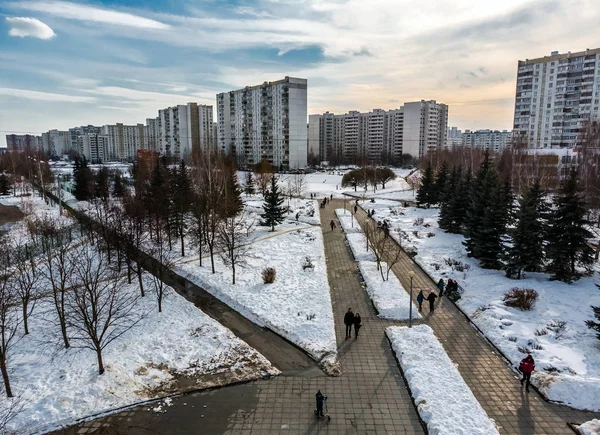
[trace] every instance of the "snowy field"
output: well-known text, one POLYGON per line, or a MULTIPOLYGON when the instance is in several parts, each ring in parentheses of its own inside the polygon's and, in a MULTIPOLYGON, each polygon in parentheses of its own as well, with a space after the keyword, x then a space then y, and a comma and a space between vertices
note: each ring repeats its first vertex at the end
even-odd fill
MULTIPOLYGON (((95 351, 85 349, 64 350, 55 340, 61 335, 48 321, 55 313, 50 301, 39 302, 30 320, 30 334, 22 337, 15 347, 10 360, 13 393, 23 399, 23 409, 11 422, 8 429, 25 433, 49 430, 54 427, 70 424, 80 418, 174 393, 276 375, 278 371, 260 354, 172 290, 168 288, 163 303, 163 312, 158 314, 156 298, 151 292, 138 300, 136 311, 147 315, 140 323, 108 346, 103 354, 106 372, 98 376, 95 351), (178 384, 178 379, 187 379, 184 388, 178 384)), ((126 290, 138 293, 140 288, 132 283, 126 290)), ((150 278, 145 276, 147 290, 151 288, 150 278)), ((0 401, 5 405, 9 399, 2 397, 0 401)))
POLYGON ((376 204, 368 203, 364 207, 376 209, 375 220, 388 219, 391 223, 391 235, 408 251, 417 251, 415 261, 421 265, 436 282, 440 278, 453 278, 465 289, 458 305, 502 352, 517 366, 527 350, 531 351, 536 361, 536 368, 531 381, 551 400, 564 403, 580 409, 600 411, 600 342, 592 331, 585 326, 585 320, 593 320, 591 305, 600 306, 600 292, 594 284, 598 282, 598 277, 585 277, 571 285, 556 281, 550 281, 546 274, 528 273, 524 279, 518 280, 506 278, 503 271, 485 270, 478 266, 478 261, 468 257, 462 243, 464 236, 448 234, 439 229, 437 223, 439 209, 402 208, 395 202, 377 200, 376 204), (505 306, 502 300, 504 294, 513 287, 535 289, 540 295, 532 311, 525 311, 505 306), (445 262, 449 259, 458 260, 463 265, 451 266, 445 262))
MULTIPOLYGON (((346 237, 357 262, 368 293, 379 314, 379 317, 397 320, 407 320, 409 316, 410 298, 409 294, 403 287, 394 273, 390 271, 388 280, 384 281, 375 261, 375 255, 372 250, 366 251, 366 237, 361 231, 361 227, 355 219, 347 214, 344 219, 339 219, 342 227, 346 233, 346 237), (354 227, 351 226, 354 219, 354 227)), ((412 316, 416 319, 422 318, 413 303, 412 316)), ((344 217, 344 209, 336 209, 337 218, 344 217)), ((387 266, 386 262, 381 262, 381 266, 385 273, 387 266)))
MULTIPOLYGON (((216 274, 211 273, 209 258, 205 258, 203 266, 199 267, 197 256, 183 259, 176 265, 177 271, 208 291, 255 323, 267 327, 304 349, 318 362, 327 357, 329 361, 337 359, 336 340, 329 284, 327 278, 322 232, 320 226, 312 226, 318 222, 319 212, 317 207, 313 217, 307 215, 296 222, 294 212, 290 213, 284 223, 277 226, 275 232, 269 232, 270 228, 258 226, 247 241, 252 244, 244 266, 237 268, 236 285, 232 284, 231 269, 225 265, 220 257, 215 256, 216 274), (277 275, 274 284, 264 284, 260 273, 265 267, 275 267, 277 275), (313 267, 304 268, 308 258, 313 267)), ((247 207, 247 220, 258 223, 263 199, 255 198, 245 200, 247 207)), ((291 206, 294 211, 316 209, 316 200, 293 200, 291 206)))
POLYGON ((409 386, 420 416, 427 425, 429 434, 436 435, 490 435, 499 433, 493 420, 490 419, 473 394, 435 336, 432 329, 426 325, 418 325, 412 328, 392 326, 387 328, 386 332, 409 386))

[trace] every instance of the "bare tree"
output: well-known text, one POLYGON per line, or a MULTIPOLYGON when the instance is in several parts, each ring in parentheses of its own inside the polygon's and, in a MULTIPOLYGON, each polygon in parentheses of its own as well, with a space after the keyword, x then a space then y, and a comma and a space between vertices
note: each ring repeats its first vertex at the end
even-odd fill
POLYGON ((293 177, 294 195, 298 197, 302 197, 303 196, 307 186, 306 178, 305 174, 299 173, 301 174, 294 174, 293 177))
POLYGON ((13 397, 8 400, 4 400, 0 401, 0 434, 10 434, 14 432, 8 429, 9 422, 14 419, 23 409, 27 403, 22 397, 13 397))
POLYGON ((144 203, 137 193, 132 196, 125 196, 123 202, 124 217, 123 234, 124 241, 123 246, 126 251, 126 255, 128 263, 128 267, 133 268, 138 278, 141 296, 145 297, 144 286, 142 276, 143 273, 142 260, 140 253, 147 238, 146 223, 146 213, 144 203))
POLYGON ((28 320, 35 306, 36 297, 39 293, 37 285, 40 277, 36 270, 33 260, 30 248, 26 245, 19 244, 15 248, 15 253, 13 256, 13 264, 15 271, 15 275, 14 280, 16 293, 21 302, 22 308, 22 314, 24 333, 29 335, 28 320))
POLYGON ((382 253, 382 257, 385 262, 385 276, 384 273, 384 268, 382 267, 380 268, 381 276, 384 281, 388 281, 390 272, 394 266, 396 264, 404 257, 404 253, 401 247, 394 240, 389 237, 382 237, 384 244, 382 253))
POLYGON ((255 166, 254 172, 255 174, 255 179, 259 188, 260 192, 264 195, 267 189, 272 176, 273 170, 271 163, 264 157, 261 162, 255 166))
POLYGON ((8 362, 10 351, 15 340, 19 323, 18 310, 14 308, 18 301, 14 287, 14 279, 13 270, 9 267, 8 256, 9 256, 8 243, 4 241, 0 250, 1 261, 0 264, 0 367, 7 397, 13 397, 10 382, 8 366, 8 362))
POLYGON ((244 244, 251 230, 246 219, 246 213, 244 211, 238 215, 226 218, 221 224, 219 230, 219 234, 220 244, 223 246, 224 250, 220 255, 224 263, 232 268, 232 283, 236 284, 236 266, 245 264, 246 258, 251 248, 251 244, 244 244))
POLYGON ((102 355, 103 350, 109 345, 136 325, 143 318, 134 309, 139 295, 125 288, 117 270, 112 268, 105 253, 95 249, 86 243, 71 253, 77 260, 70 280, 71 288, 68 297, 68 304, 69 312, 68 323, 71 333, 71 342, 73 346, 92 350, 96 352, 99 375, 103 374, 105 370, 102 355))
POLYGON ((165 282, 169 273, 173 270, 175 265, 174 254, 169 248, 164 238, 163 230, 159 229, 156 235, 155 242, 151 248, 149 253, 155 260, 152 272, 152 278, 153 288, 158 304, 158 313, 162 312, 162 302, 167 286, 165 282))

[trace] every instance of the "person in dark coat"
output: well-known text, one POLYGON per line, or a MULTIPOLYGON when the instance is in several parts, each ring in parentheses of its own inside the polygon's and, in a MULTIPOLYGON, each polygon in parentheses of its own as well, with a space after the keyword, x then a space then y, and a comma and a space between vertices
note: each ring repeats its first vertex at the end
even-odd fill
POLYGON ((356 204, 354 207, 354 214, 358 213, 357 212, 358 207, 356 204))
POLYGON ((334 221, 333 218, 330 222, 331 231, 333 231, 334 230, 336 226, 334 221))
POLYGON ((444 289, 445 285, 444 281, 441 277, 440 279, 437 284, 437 286, 439 291, 439 295, 440 299, 442 297, 444 293, 444 289))
POLYGON ((356 313, 354 317, 354 321, 355 339, 357 339, 358 338, 359 330, 362 327, 361 318, 359 313, 356 313))
POLYGON ((352 331, 352 327, 354 323, 354 315, 351 308, 350 307, 344 317, 344 322, 346 326, 346 339, 350 338, 351 336, 352 331))
POLYGON ((430 312, 431 314, 434 310, 434 303, 437 296, 434 292, 430 292, 427 298, 428 302, 429 301, 430 312))
POLYGON ((422 310, 422 304, 425 299, 423 292, 423 290, 421 290, 418 295, 416 299, 418 303, 419 307, 419 312, 423 311, 422 310))
POLYGON ((315 396, 316 398, 316 412, 317 416, 325 417, 324 416, 323 411, 323 407, 324 401, 328 398, 322 394, 320 390, 319 389, 315 396))
POLYGON ((535 363, 533 358, 531 354, 528 354, 520 363, 519 367, 519 371, 523 374, 523 378, 521 380, 521 386, 526 382, 526 390, 529 391, 529 388, 531 375, 535 368, 535 363))

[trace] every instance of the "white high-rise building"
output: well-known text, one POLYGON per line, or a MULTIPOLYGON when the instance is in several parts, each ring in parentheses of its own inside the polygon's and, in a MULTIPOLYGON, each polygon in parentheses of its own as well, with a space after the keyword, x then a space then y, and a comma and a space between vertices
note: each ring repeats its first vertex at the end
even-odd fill
POLYGON ((37 151, 40 147, 40 143, 42 140, 41 136, 28 135, 30 134, 20 135, 10 134, 6 136, 6 144, 8 150, 23 151, 37 151))
POLYGON ((157 144, 156 151, 166 155, 181 158, 192 154, 193 150, 206 148, 213 145, 212 140, 213 106, 209 105, 199 105, 193 102, 186 105, 179 105, 160 110, 158 111, 157 144))
POLYGON ((109 145, 109 136, 95 133, 86 133, 78 137, 78 145, 79 151, 86 159, 92 163, 101 163, 109 160, 109 155, 108 151, 109 145))
POLYGON ((159 117, 155 118, 146 118, 145 134, 146 142, 145 141, 144 149, 157 152, 159 149, 160 134, 159 125, 159 117))
POLYGON ((397 161, 404 153, 417 158, 423 156, 429 151, 442 148, 446 145, 447 134, 448 106, 434 101, 421 101, 406 104, 398 109, 388 111, 377 109, 367 113, 353 111, 339 116, 328 112, 322 115, 310 115, 309 120, 309 153, 323 161, 357 163, 364 159, 372 163, 376 163, 397 161))
POLYGON ((218 147, 222 151, 235 157, 240 166, 251 166, 266 158, 275 166, 294 169, 306 167, 307 163, 307 79, 285 77, 284 79, 238 90, 217 94, 218 147))
POLYGON ((514 123, 515 141, 527 144, 530 148, 572 148, 581 142, 583 129, 586 121, 600 119, 600 48, 581 52, 560 54, 553 51, 550 56, 518 62, 514 123))
POLYGON ((451 127, 448 131, 448 137, 447 148, 451 149, 455 149, 463 147, 478 149, 488 149, 492 151, 499 152, 511 146, 512 142, 512 131, 503 130, 503 131, 485 129, 475 131, 467 130, 463 131, 459 130, 455 127, 451 127))
POLYGON ((43 150, 50 156, 57 157, 61 156, 69 151, 72 147, 71 134, 69 131, 61 131, 54 129, 42 134, 42 138, 43 150))
POLYGON ((137 150, 142 149, 145 142, 146 144, 145 133, 145 129, 143 124, 129 125, 125 125, 121 123, 113 125, 103 125, 101 133, 108 137, 107 151, 104 152, 105 160, 112 160, 129 161, 135 158, 137 150))

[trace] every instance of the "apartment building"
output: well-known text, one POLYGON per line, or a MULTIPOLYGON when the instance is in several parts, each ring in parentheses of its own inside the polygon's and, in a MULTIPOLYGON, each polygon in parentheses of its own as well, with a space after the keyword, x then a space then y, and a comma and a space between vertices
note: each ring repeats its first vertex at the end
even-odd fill
POLYGON ((126 125, 119 123, 112 125, 104 125, 101 130, 101 134, 107 136, 108 140, 104 153, 103 161, 129 161, 135 158, 137 150, 142 148, 146 142, 145 135, 146 130, 144 124, 126 125))
POLYGON ((502 130, 504 131, 484 129, 475 131, 468 130, 462 131, 454 127, 448 130, 447 148, 451 149, 455 149, 463 147, 482 149, 488 149, 492 151, 499 152, 506 148, 511 148, 513 134, 512 131, 502 130))
POLYGON ((388 111, 377 109, 367 113, 352 111, 346 114, 338 115, 328 112, 321 115, 313 115, 309 116, 308 141, 309 153, 323 161, 342 162, 358 162, 364 159, 372 163, 390 162, 397 161, 404 153, 418 158, 433 150, 444 148, 447 138, 448 107, 444 104, 425 100, 418 102, 406 103, 398 109, 388 111))
POLYGON ((159 118, 158 117, 154 118, 147 118, 145 128, 145 135, 146 141, 143 148, 144 149, 152 151, 157 152, 160 147, 159 144, 160 137, 159 122, 159 118))
POLYGON ((266 158, 276 166, 284 168, 304 168, 307 164, 307 79, 285 77, 284 79, 224 93, 217 94, 217 140, 219 149, 228 154, 234 156, 240 166, 251 166, 266 158))
POLYGON ((105 135, 96 133, 87 133, 78 136, 78 147, 80 155, 83 155, 90 163, 101 163, 110 160, 108 156, 110 155, 109 150, 109 135, 105 135))
POLYGON ((587 50, 581 52, 560 54, 556 51, 547 56, 518 62, 514 119, 515 140, 525 143, 531 148, 572 148, 581 143, 583 127, 586 121, 600 119, 600 49, 587 50))
MULTIPOLYGON (((196 103, 189 103, 186 105, 179 105, 160 110, 158 111, 157 124, 152 126, 154 132, 156 132, 156 151, 162 154, 178 158, 183 158, 192 154, 193 150, 206 148, 213 145, 212 137, 213 109, 212 105, 199 105, 196 103)), ((149 125, 147 119, 147 129, 150 129, 149 125)))
POLYGON ((10 134, 6 136, 6 144, 8 150, 23 151, 34 151, 42 148, 42 137, 40 136, 28 135, 30 134, 20 135, 10 134))
POLYGON ((81 126, 70 128, 69 131, 71 138, 70 150, 74 151, 81 152, 80 145, 81 143, 79 139, 80 136, 90 134, 100 134, 102 127, 90 125, 85 126, 81 126))
POLYGON ((45 153, 52 157, 59 157, 66 153, 72 149, 72 140, 70 131, 62 131, 54 129, 42 134, 42 147, 45 153))

